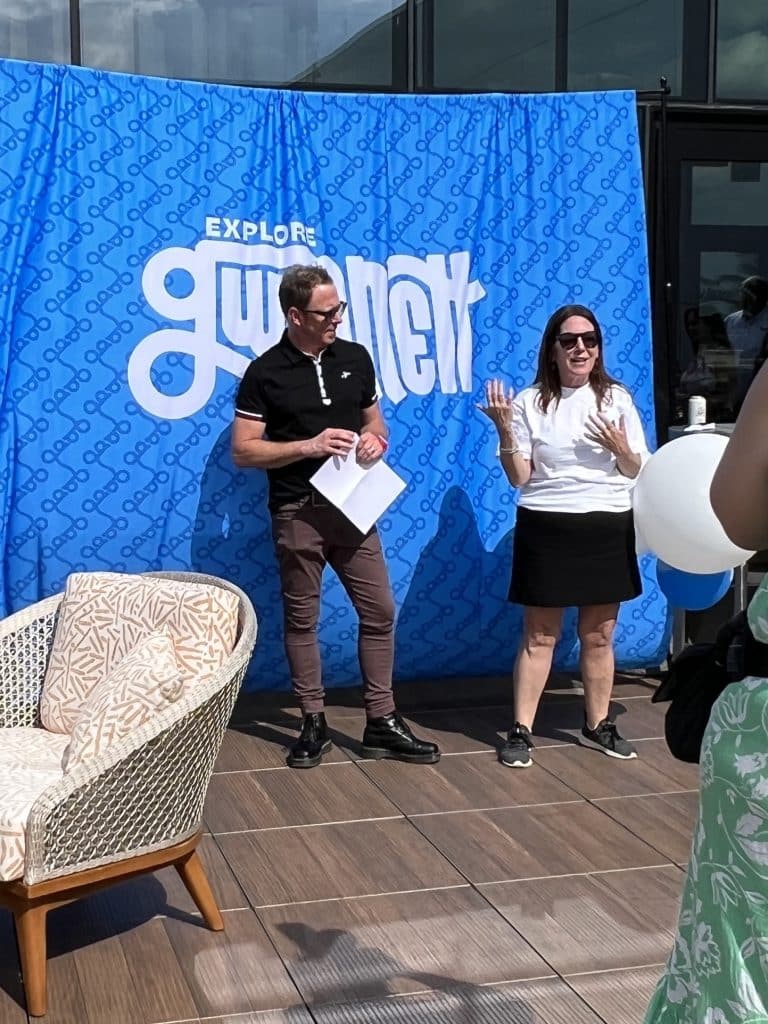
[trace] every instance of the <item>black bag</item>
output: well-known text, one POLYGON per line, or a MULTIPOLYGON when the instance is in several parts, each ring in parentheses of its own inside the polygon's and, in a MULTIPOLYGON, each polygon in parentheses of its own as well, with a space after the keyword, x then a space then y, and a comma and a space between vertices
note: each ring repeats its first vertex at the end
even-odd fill
POLYGON ((668 675, 653 695, 652 702, 671 701, 665 717, 665 738, 670 751, 675 758, 690 763, 698 763, 702 739, 714 703, 727 685, 750 675, 768 677, 768 645, 756 641, 750 630, 745 612, 740 612, 720 629, 713 642, 693 644, 686 648, 671 662, 668 675))

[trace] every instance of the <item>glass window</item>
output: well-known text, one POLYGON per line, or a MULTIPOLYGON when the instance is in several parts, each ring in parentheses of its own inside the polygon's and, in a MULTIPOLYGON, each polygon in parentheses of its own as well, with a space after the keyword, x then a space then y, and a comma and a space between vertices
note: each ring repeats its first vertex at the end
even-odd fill
POLYGON ((768 99, 768 11, 765 0, 734 0, 718 4, 716 74, 716 94, 719 99, 768 99))
POLYGON ((666 75, 673 94, 680 95, 681 89, 683 38, 683 0, 643 0, 629 4, 615 0, 570 0, 568 19, 568 90, 657 89, 660 75, 666 75))
POLYGON ((393 32, 400 5, 396 0, 122 0, 80 0, 83 63, 89 66, 169 77, 244 84, 285 85, 297 83, 398 88, 404 84, 393 80, 393 32))
POLYGON ((691 211, 690 224, 695 225, 727 225, 753 227, 768 227, 768 165, 758 162, 731 162, 721 163, 691 164, 691 211))
POLYGON ((683 161, 678 275, 679 298, 673 370, 672 423, 686 422, 688 399, 695 394, 707 400, 707 420, 733 422, 756 371, 768 355, 768 207, 768 163, 740 161, 683 161))
POLYGON ((525 4, 511 3, 507 0, 426 0, 423 4, 423 46, 429 51, 425 56, 425 65, 433 67, 432 82, 426 77, 418 84, 439 89, 490 90, 526 92, 551 91, 555 86, 555 0, 525 4))
POLYGON ((46 62, 65 63, 70 62, 69 0, 4 0, 0 7, 0 56, 11 58, 46 62))

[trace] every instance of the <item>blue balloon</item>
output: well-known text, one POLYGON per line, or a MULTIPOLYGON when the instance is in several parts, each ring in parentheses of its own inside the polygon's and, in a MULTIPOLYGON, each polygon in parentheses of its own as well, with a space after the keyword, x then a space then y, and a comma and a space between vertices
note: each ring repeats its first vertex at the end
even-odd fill
POLYGON ((714 605, 727 593, 733 578, 733 570, 729 569, 718 573, 702 574, 686 572, 668 565, 658 559, 656 572, 659 588, 673 607, 693 611, 706 609, 714 605))

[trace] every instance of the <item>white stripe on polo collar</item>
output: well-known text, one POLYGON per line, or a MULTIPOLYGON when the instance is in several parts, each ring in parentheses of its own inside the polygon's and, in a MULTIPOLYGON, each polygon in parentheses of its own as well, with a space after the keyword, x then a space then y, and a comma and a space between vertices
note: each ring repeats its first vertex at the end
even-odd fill
POLYGON ((328 395, 326 390, 321 361, 324 351, 322 351, 316 356, 310 353, 298 350, 313 362, 316 372, 321 400, 323 405, 328 406, 333 403, 328 395))

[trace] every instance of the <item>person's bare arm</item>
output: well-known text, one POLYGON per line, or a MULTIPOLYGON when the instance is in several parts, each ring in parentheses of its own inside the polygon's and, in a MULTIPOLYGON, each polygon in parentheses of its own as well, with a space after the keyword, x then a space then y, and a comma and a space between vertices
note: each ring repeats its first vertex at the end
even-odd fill
POLYGON ((361 436, 365 433, 369 433, 386 438, 388 437, 388 431, 382 414, 380 402, 376 401, 370 406, 362 410, 362 419, 361 436))
POLYGON ((768 364, 765 364, 750 388, 723 456, 712 481, 710 495, 713 509, 729 538, 735 544, 750 551, 768 548, 768 364))
POLYGON ((513 420, 513 406, 514 394, 511 388, 507 389, 500 380, 494 379, 485 382, 485 405, 478 404, 477 408, 493 422, 497 429, 499 438, 499 454, 501 466, 511 486, 518 488, 523 487, 529 481, 532 471, 532 461, 520 452, 514 431, 513 420))
POLYGON ((236 415, 233 423, 231 448, 232 460, 237 467, 248 468, 274 469, 308 458, 321 458, 331 454, 344 455, 352 448, 354 435, 351 431, 329 428, 316 436, 305 440, 286 442, 276 442, 265 439, 265 422, 236 415))

